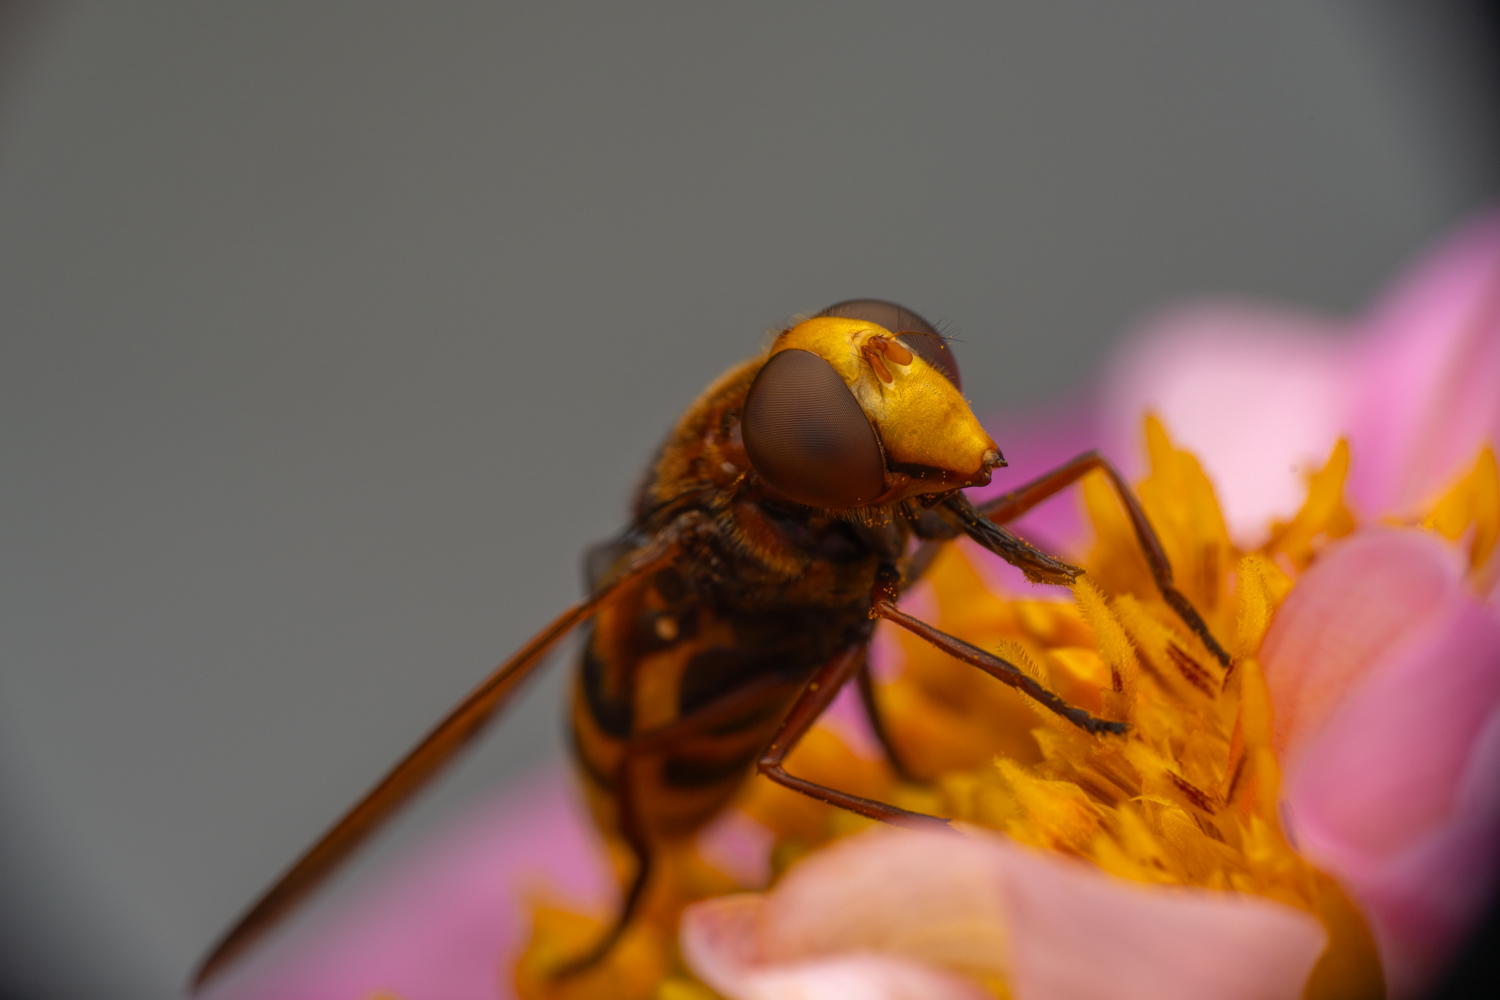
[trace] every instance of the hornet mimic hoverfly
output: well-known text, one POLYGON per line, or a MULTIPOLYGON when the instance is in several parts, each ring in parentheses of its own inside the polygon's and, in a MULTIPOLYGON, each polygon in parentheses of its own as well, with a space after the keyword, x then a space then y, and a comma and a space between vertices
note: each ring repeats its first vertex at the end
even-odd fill
POLYGON ((855 681, 872 728, 898 774, 906 771, 886 736, 865 656, 877 620, 886 619, 1025 694, 1090 733, 1122 733, 1125 727, 1070 705, 1009 662, 928 625, 896 606, 944 542, 963 535, 1016 566, 1033 582, 1070 585, 1082 571, 1032 546, 1002 526, 1094 470, 1103 473, 1118 493, 1164 600, 1224 665, 1230 660, 1194 608, 1174 586, 1171 566, 1141 506, 1113 466, 1093 451, 976 508, 961 490, 984 485, 1005 461, 964 400, 952 347, 935 328, 910 310, 879 300, 850 300, 784 330, 764 354, 731 369, 705 390, 672 430, 638 491, 628 529, 587 555, 588 597, 562 614, 490 675, 253 905, 207 957, 194 980, 199 986, 284 916, 480 731, 564 636, 587 621, 589 630, 574 688, 571 715, 576 761, 595 818, 603 831, 627 846, 636 863, 613 928, 559 974, 586 968, 607 953, 638 908, 662 846, 691 837, 721 811, 754 772, 816 799, 886 823, 917 823, 937 820, 802 779, 785 770, 784 759, 847 682, 855 681))

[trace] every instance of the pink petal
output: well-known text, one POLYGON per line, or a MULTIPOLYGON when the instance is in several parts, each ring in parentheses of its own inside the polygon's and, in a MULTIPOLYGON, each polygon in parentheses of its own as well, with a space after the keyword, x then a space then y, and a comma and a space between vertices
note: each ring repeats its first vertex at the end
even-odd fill
MULTIPOLYGON (((849 682, 836 696, 834 701, 819 719, 817 725, 832 732, 854 755, 866 760, 883 760, 884 754, 870 724, 855 684, 849 682)), ((883 679, 887 675, 876 673, 883 679)))
POLYGON ((1373 661, 1343 707, 1326 719, 1321 732, 1309 736, 1301 762, 1288 782, 1286 816, 1304 853, 1350 885, 1370 912, 1392 997, 1419 995, 1434 980, 1481 910, 1495 881, 1494 845, 1500 838, 1500 615, 1457 587, 1446 592, 1441 604, 1387 648, 1368 648, 1373 661))
POLYGON ((991 1000, 991 995, 973 983, 940 970, 874 953, 780 966, 756 976, 746 997, 756 1000, 991 1000))
POLYGON ((762 930, 765 920, 766 896, 747 894, 720 898, 694 905, 684 917, 680 941, 685 960, 710 987, 733 1000, 917 1000, 981 1000, 988 995, 973 983, 921 963, 861 949, 822 959, 768 963, 762 958, 762 930))
MULTIPOLYGON (((1083 452, 1099 447, 1096 409, 1092 404, 1095 392, 1086 390, 1070 400, 992 416, 984 422, 1009 464, 995 472, 990 486, 968 492, 976 503, 1015 489, 1054 469, 1083 452)), ((1013 526, 1027 539, 1049 551, 1065 550, 1082 537, 1084 525, 1079 502, 1069 497, 1061 497, 1042 503, 1013 526)))
MULTIPOLYGON (((1051 471, 1080 454, 1099 447, 1096 410, 1091 401, 1096 392, 1084 391, 1071 400, 992 416, 984 422, 1008 461, 1007 467, 996 471, 990 485, 969 492, 976 504, 1016 489, 1051 471)), ((1047 552, 1061 555, 1076 551, 1086 537, 1082 506, 1075 493, 1071 492, 1046 500, 1009 526, 1021 536, 1047 552)), ((1066 591, 1036 586, 1027 581, 1022 572, 986 550, 964 541, 965 553, 991 589, 1034 599, 1069 599, 1066 591)))
POLYGON ((1008 910, 1014 915, 1014 987, 1017 997, 1039 1000, 1124 1000, 1128 998, 1254 998, 1301 997, 1310 972, 1327 945, 1327 933, 1314 916, 1258 897, 1183 888, 1153 887, 1112 879, 1080 866, 1049 861, 1013 867, 1006 886, 1008 910))
POLYGON ((1349 491, 1367 514, 1404 510, 1426 501, 1457 476, 1486 440, 1500 441, 1500 215, 1499 211, 1479 219, 1448 239, 1377 305, 1363 325, 1364 335, 1353 369, 1358 389, 1345 422, 1355 455, 1349 491))
POLYGON ((1343 417, 1354 390, 1345 345, 1332 324, 1300 314, 1247 305, 1224 304, 1182 308, 1148 323, 1116 360, 1106 386, 1099 430, 1106 452, 1123 458, 1131 479, 1142 473, 1141 414, 1158 413, 1177 444, 1195 453, 1213 482, 1232 536, 1248 541, 1262 539, 1272 519, 1294 515, 1307 494, 1302 472, 1322 467, 1343 429, 1343 417))
MULTIPOLYGON (((707 901, 689 909, 683 922, 682 945, 689 965, 712 986, 737 1000, 777 996, 837 996, 831 993, 759 992, 765 983, 790 984, 805 990, 815 971, 832 970, 861 983, 879 983, 887 973, 875 961, 900 963, 905 976, 949 970, 1005 975, 1018 1000, 1091 1000, 1298 997, 1327 940, 1321 924, 1305 913, 1260 898, 1124 882, 1082 865, 1023 848, 993 835, 876 830, 846 840, 804 860, 769 895, 707 901)), ((966 996, 954 985, 933 986, 929 996, 966 996)))
POLYGON ((740 810, 728 809, 698 833, 694 845, 701 859, 733 878, 740 887, 763 888, 771 879, 771 854, 776 838, 774 831, 740 810))
POLYGON ((1278 611, 1262 645, 1261 658, 1275 713, 1273 747, 1285 771, 1293 775, 1305 750, 1390 648, 1421 628, 1450 603, 1462 597, 1462 565, 1456 553, 1430 533, 1376 527, 1361 530, 1326 553, 1307 572, 1278 611))
POLYGON ((498 795, 421 845, 388 873, 318 920, 303 941, 276 947, 206 995, 214 1000, 317 1000, 367 997, 382 989, 403 997, 455 1000, 501 1000, 512 995, 507 972, 524 940, 529 894, 550 891, 565 899, 604 907, 616 890, 588 820, 571 794, 562 771, 555 767, 498 795))
POLYGON ((1232 535, 1248 543, 1261 537, 1270 520, 1294 514, 1305 494, 1301 472, 1321 466, 1340 434, 1351 438, 1353 460, 1348 494, 1366 515, 1408 511, 1447 485, 1486 441, 1500 441, 1500 213, 1492 213, 1456 233, 1431 253, 1360 322, 1346 325, 1261 306, 1225 304, 1181 308, 1147 323, 1114 361, 1097 412, 1096 441, 1133 476, 1141 473, 1139 423, 1143 411, 1158 412, 1177 441, 1197 454, 1216 486, 1232 535))
POLYGON ((950 834, 877 830, 827 848, 791 870, 768 898, 760 934, 765 957, 782 962, 863 949, 876 950, 939 964, 965 964, 998 972, 1004 969, 1007 941, 1005 908, 996 883, 994 843, 950 834))

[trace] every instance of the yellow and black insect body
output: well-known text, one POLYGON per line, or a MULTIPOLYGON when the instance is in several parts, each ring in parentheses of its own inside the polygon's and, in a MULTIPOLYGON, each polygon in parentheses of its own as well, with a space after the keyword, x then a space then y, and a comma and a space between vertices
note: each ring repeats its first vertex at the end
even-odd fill
POLYGON ((947 341, 915 313, 883 301, 843 302, 780 333, 766 353, 727 372, 700 397, 672 430, 639 491, 628 530, 587 557, 589 599, 565 613, 488 678, 269 891, 226 936, 198 972, 200 983, 277 921, 482 728, 546 654, 571 628, 592 618, 573 692, 572 742, 593 813, 602 829, 628 846, 636 862, 620 916, 597 946, 560 973, 585 967, 608 951, 639 904, 661 850, 690 837, 721 811, 755 772, 825 802, 889 823, 934 820, 800 779, 783 768, 786 755, 848 681, 856 679, 871 722, 898 772, 904 770, 887 742, 863 658, 877 619, 887 619, 1009 684, 1091 733, 1122 732, 1124 727, 1068 705, 1015 666, 902 612, 895 603, 942 543, 963 534, 1018 566, 1035 582, 1070 584, 1080 571, 1041 552, 1000 526, 1092 471, 1102 471, 1117 488, 1163 596, 1223 664, 1229 660, 1193 608, 1173 587, 1170 566, 1141 508, 1111 465, 1092 452, 977 509, 960 490, 986 484, 1004 459, 962 398, 959 371, 947 341))

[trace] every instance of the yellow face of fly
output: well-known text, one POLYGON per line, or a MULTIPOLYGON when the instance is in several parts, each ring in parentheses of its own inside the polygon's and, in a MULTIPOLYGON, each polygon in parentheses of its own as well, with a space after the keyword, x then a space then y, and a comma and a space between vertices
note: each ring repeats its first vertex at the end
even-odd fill
POLYGON ((869 502, 887 503, 917 495, 988 484, 993 469, 1005 463, 995 443, 984 430, 960 392, 947 375, 896 334, 867 321, 837 317, 812 318, 781 334, 771 349, 771 357, 785 350, 803 350, 825 360, 843 381, 876 432, 884 456, 885 492, 869 502))

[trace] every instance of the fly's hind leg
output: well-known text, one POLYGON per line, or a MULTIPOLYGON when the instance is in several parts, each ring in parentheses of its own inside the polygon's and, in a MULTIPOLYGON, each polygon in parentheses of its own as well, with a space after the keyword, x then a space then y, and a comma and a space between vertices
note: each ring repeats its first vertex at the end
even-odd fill
POLYGON ((629 751, 627 755, 615 792, 621 834, 636 863, 635 869, 618 914, 610 928, 589 951, 556 969, 552 974, 555 979, 564 979, 590 970, 606 956, 619 940, 640 907, 650 880, 653 868, 653 855, 651 846, 642 831, 631 788, 629 751))
POLYGON ((1210 631, 1198 611, 1175 586, 1172 568, 1159 538, 1147 518, 1141 504, 1116 468, 1097 451, 1089 451, 1024 485, 976 508, 959 494, 943 502, 951 522, 982 545, 1021 568, 1030 577, 1048 582, 1069 582, 1067 570, 1078 571, 1050 558, 999 526, 1010 522, 1097 469, 1104 474, 1125 508, 1154 581, 1164 600, 1223 666, 1228 667, 1231 658, 1210 631), (1063 579, 1050 579, 1061 566, 1063 579))
POLYGON ((644 831, 631 781, 632 761, 643 755, 661 751, 677 742, 730 722, 738 716, 761 707, 781 694, 782 682, 770 676, 736 689, 659 728, 635 734, 626 743, 618 781, 613 791, 620 832, 637 865, 616 920, 590 951, 552 972, 555 979, 561 979, 586 972, 601 962, 618 942, 641 907, 655 867, 652 846, 644 831))

